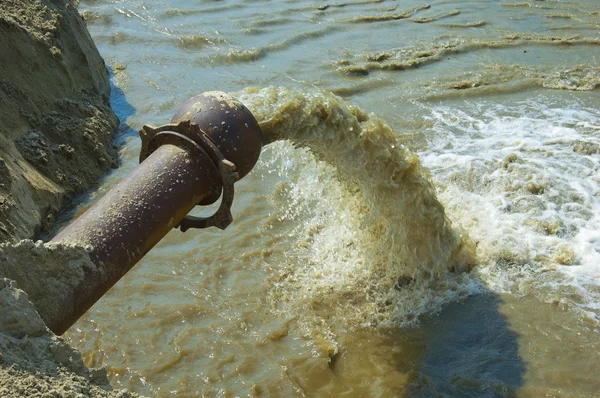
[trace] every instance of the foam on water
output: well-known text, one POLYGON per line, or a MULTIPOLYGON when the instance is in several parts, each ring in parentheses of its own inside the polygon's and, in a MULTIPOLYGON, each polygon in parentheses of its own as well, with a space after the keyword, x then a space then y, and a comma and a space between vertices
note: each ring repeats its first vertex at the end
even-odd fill
POLYGON ((286 139, 294 145, 308 148, 311 152, 299 152, 283 145, 276 152, 287 160, 279 173, 296 176, 287 184, 281 184, 274 196, 279 220, 294 219, 300 222, 294 232, 296 244, 279 266, 273 281, 272 298, 280 310, 329 324, 349 326, 412 322, 422 312, 436 308, 449 299, 468 292, 467 286, 451 270, 466 271, 474 265, 474 246, 466 234, 450 223, 417 156, 398 143, 390 127, 375 116, 350 106, 338 97, 328 93, 271 87, 263 89, 249 89, 235 95, 248 107, 258 120, 264 135, 271 139, 286 139))
POLYGON ((461 110, 446 106, 424 107, 429 112, 428 121, 435 134, 428 149, 421 154, 424 164, 431 169, 439 189, 438 194, 452 218, 463 225, 477 243, 480 266, 475 270, 493 290, 538 296, 544 301, 565 304, 572 304, 598 318, 600 295, 600 236, 597 231, 600 223, 600 111, 586 107, 574 98, 569 105, 553 103, 548 97, 541 96, 509 106, 483 101, 461 105, 461 110))

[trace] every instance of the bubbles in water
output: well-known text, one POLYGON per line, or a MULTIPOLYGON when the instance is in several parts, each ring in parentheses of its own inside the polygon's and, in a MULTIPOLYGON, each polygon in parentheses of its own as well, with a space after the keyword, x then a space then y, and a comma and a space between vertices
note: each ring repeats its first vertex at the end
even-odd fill
POLYGON ((296 146, 307 147, 309 151, 298 152, 280 143, 276 150, 284 166, 280 172, 287 180, 273 194, 278 220, 296 220, 297 224, 290 234, 294 235, 295 245, 281 261, 273 281, 272 298, 280 310, 302 316, 320 324, 347 326, 386 324, 391 322, 410 323, 422 312, 436 308, 447 299, 469 291, 458 281, 463 277, 450 275, 452 270, 468 270, 474 263, 474 246, 461 230, 451 225, 417 157, 397 142, 389 126, 376 117, 351 106, 332 94, 280 88, 257 89, 235 94, 255 115, 265 136, 270 140, 284 139, 296 146))
POLYGON ((600 243, 596 232, 599 222, 600 169, 598 165, 600 150, 600 113, 578 102, 567 105, 554 103, 546 97, 515 103, 512 107, 484 102, 469 103, 461 111, 450 107, 432 107, 428 118, 436 134, 429 148, 422 155, 424 163, 431 169, 440 188, 440 196, 451 216, 465 227, 478 245, 478 255, 483 264, 476 270, 495 291, 510 291, 520 294, 536 294, 549 303, 566 298, 586 310, 594 310, 598 298, 600 243))

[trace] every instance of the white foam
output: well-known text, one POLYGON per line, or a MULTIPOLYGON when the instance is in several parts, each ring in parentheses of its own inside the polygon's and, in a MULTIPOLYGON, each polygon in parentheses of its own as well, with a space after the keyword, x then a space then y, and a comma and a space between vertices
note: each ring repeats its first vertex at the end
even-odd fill
POLYGON ((423 164, 431 170, 439 187, 439 196, 446 207, 450 218, 462 224, 478 244, 478 256, 483 263, 476 271, 493 290, 538 294, 545 300, 553 300, 566 293, 581 309, 597 311, 600 298, 600 163, 600 111, 584 107, 577 99, 565 104, 554 103, 548 97, 540 96, 509 106, 489 102, 467 103, 459 109, 442 106, 424 108, 429 114, 427 118, 434 132, 430 147, 421 154, 423 164))

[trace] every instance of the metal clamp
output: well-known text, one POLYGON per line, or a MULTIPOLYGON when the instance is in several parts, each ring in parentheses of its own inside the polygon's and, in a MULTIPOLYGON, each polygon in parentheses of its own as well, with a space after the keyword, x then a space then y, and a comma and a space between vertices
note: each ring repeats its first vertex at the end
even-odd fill
POLYGON ((208 155, 218 170, 221 177, 222 187, 222 200, 219 208, 211 217, 197 217, 186 215, 177 227, 183 232, 191 228, 203 229, 213 226, 223 230, 232 222, 231 206, 234 198, 234 184, 239 178, 234 164, 225 158, 208 135, 195 124, 187 120, 175 124, 168 124, 157 127, 144 125, 139 133, 142 141, 142 147, 140 153, 140 163, 152 153, 158 147, 165 144, 192 146, 208 155))

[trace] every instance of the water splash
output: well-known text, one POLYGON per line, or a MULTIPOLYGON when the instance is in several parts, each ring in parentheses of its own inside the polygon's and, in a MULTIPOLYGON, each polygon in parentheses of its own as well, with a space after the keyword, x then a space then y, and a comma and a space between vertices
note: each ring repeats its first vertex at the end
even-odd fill
POLYGON ((462 224, 477 243, 479 264, 476 273, 492 291, 539 297, 542 301, 581 309, 591 318, 598 319, 600 240, 597 233, 598 226, 599 192, 600 115, 598 110, 570 97, 560 101, 541 95, 509 105, 495 104, 491 101, 466 102, 461 110, 446 106, 422 106, 432 113, 424 118, 431 126, 432 138, 428 149, 422 153, 423 160, 435 176, 439 196, 451 217, 462 224))
POLYGON ((317 321, 348 326, 412 322, 421 313, 436 307, 459 290, 459 284, 452 284, 451 271, 467 271, 475 264, 474 245, 464 232, 450 223, 418 158, 396 140, 390 127, 375 116, 345 103, 342 99, 329 93, 270 87, 262 89, 249 89, 235 94, 255 115, 267 140, 288 140, 295 146, 308 148, 315 157, 313 163, 325 162, 324 181, 300 180, 293 189, 282 187, 288 196, 288 213, 304 206, 314 206, 314 201, 304 201, 313 192, 320 196, 328 183, 323 199, 327 205, 312 218, 301 219, 302 227, 296 231, 298 244, 293 255, 288 257, 274 282, 274 301, 292 314, 309 313, 317 321))

